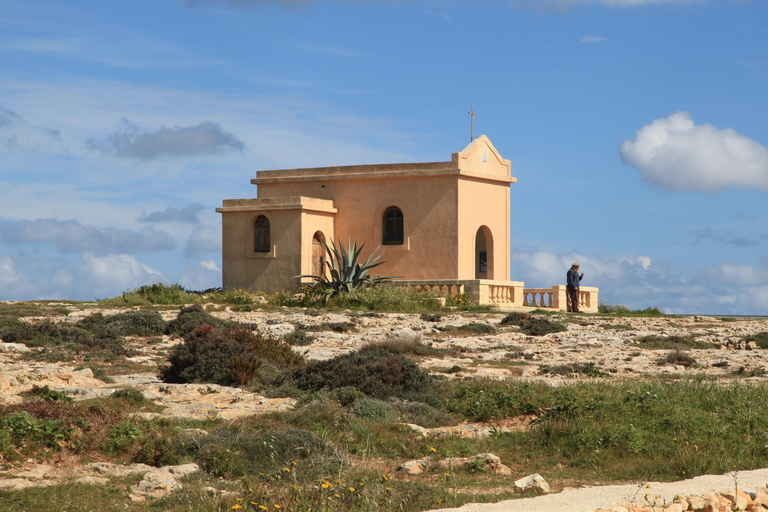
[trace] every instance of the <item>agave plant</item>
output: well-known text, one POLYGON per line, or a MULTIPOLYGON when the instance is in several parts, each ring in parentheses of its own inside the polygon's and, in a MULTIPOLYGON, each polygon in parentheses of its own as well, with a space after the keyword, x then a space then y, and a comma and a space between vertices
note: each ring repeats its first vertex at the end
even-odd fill
POLYGON ((312 278, 315 282, 315 286, 325 287, 334 294, 340 292, 348 292, 380 283, 395 278, 394 276, 385 276, 381 277, 377 275, 370 276, 369 271, 385 262, 378 261, 383 254, 373 257, 380 247, 376 248, 363 263, 358 262, 365 243, 358 248, 356 238, 353 244, 349 239, 346 250, 339 238, 338 248, 333 241, 331 246, 323 242, 329 259, 323 260, 320 275, 307 274, 298 276, 295 278, 312 278))

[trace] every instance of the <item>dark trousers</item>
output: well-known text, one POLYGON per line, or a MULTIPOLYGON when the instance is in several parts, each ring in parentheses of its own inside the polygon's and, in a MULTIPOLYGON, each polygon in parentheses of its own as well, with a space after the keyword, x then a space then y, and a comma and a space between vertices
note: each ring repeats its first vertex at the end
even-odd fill
POLYGON ((568 308, 568 312, 574 312, 579 313, 579 290, 574 288, 567 288, 567 292, 570 299, 570 304, 568 308))

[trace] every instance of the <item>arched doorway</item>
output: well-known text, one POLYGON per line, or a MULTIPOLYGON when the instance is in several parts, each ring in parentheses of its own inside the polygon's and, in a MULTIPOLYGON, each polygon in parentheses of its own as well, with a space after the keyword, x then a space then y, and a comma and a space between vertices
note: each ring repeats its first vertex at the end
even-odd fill
POLYGON ((325 241, 325 237, 322 232, 318 231, 314 235, 312 241, 312 247, 311 258, 312 266, 311 273, 316 276, 320 276, 324 273, 323 263, 325 260, 325 254, 326 252, 324 243, 325 241))
POLYGON ((493 279, 494 274, 493 269, 493 239, 490 231, 486 226, 482 226, 476 231, 475 246, 475 279, 493 279))

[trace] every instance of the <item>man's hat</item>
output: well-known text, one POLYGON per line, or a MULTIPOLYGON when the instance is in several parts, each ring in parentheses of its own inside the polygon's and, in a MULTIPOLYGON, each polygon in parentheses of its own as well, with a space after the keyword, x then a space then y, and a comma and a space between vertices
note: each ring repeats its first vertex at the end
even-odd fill
POLYGON ((572 268, 581 266, 578 264, 580 263, 573 263, 572 266, 572 268))

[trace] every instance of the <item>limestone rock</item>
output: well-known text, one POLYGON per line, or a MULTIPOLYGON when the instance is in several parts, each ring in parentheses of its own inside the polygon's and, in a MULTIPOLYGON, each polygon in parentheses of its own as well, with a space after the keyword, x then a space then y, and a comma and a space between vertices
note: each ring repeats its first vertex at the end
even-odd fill
POLYGON ((85 476, 76 479, 75 482, 90 485, 105 485, 109 482, 109 478, 103 477, 85 476))
POLYGON ((395 329, 388 333, 386 337, 386 341, 394 341, 396 340, 404 342, 422 342, 422 334, 411 329, 412 328, 401 328, 395 329))
POLYGON ((479 462, 484 464, 495 473, 503 475, 511 475, 511 470, 509 467, 502 464, 499 457, 492 453, 485 453, 467 457, 460 457, 444 459, 438 462, 439 466, 445 468, 468 466, 479 462))
POLYGON ((8 343, 0 342, 0 352, 29 352, 31 349, 25 345, 20 343, 8 343))
POLYGON ((422 474, 427 467, 429 463, 429 459, 427 458, 407 461, 400 465, 396 470, 400 472, 405 472, 410 475, 418 475, 422 474))
POLYGON ((549 493, 550 489, 549 485, 541 475, 537 474, 531 474, 514 482, 515 487, 519 490, 524 491, 534 489, 538 491, 538 492, 549 493))
POLYGON ((177 481, 172 473, 166 469, 160 468, 156 468, 145 473, 143 480, 132 487, 132 491, 138 494, 151 495, 155 497, 162 497, 174 491, 182 488, 182 484, 177 481))

